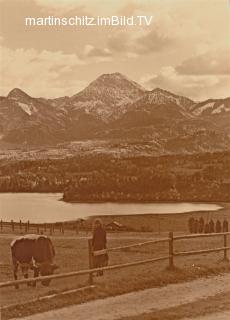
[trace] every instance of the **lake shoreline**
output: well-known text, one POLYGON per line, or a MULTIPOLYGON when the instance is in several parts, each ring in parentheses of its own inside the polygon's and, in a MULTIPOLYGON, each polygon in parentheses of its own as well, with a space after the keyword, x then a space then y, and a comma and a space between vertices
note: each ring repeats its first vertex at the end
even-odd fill
POLYGON ((115 204, 179 204, 183 203, 198 204, 213 204, 222 206, 222 205, 230 203, 230 202, 225 202, 217 200, 216 201, 204 200, 206 199, 196 201, 187 199, 186 200, 180 199, 182 200, 145 200, 139 200, 141 201, 135 200, 129 200, 131 201, 126 200, 112 201, 113 200, 108 201, 96 200, 98 201, 84 200, 68 200, 68 201, 63 198, 63 192, 41 191, 40 192, 36 191, 28 191, 21 192, 15 191, 1 191, 0 194, 13 194, 11 195, 18 194, 26 194, 24 195, 31 194, 35 194, 42 195, 46 194, 51 195, 60 195, 59 201, 69 204, 104 204, 108 203, 115 204))
POLYGON ((75 204, 79 204, 83 203, 88 204, 104 204, 108 203, 115 204, 179 204, 183 203, 198 204, 213 204, 217 205, 228 204, 228 202, 214 201, 199 201, 181 200, 182 201, 168 200, 170 201, 164 200, 166 201, 159 200, 153 201, 155 200, 149 201, 125 201, 127 200, 121 201, 78 201, 66 201, 63 199, 58 200, 66 203, 75 204))
POLYGON ((75 221, 81 219, 90 219, 93 217, 108 217, 111 221, 123 216, 126 219, 133 219, 130 217, 138 217, 138 219, 146 219, 149 217, 174 217, 184 215, 188 216, 189 213, 210 214, 213 212, 219 213, 226 212, 230 206, 230 204, 221 202, 209 202, 205 203, 201 202, 186 202, 170 201, 166 202, 158 201, 153 202, 145 201, 129 202, 131 201, 117 202, 76 202, 72 203, 61 201, 61 193, 0 193, 0 202, 1 214, 0 218, 4 221, 29 221, 32 223, 49 223, 75 221))

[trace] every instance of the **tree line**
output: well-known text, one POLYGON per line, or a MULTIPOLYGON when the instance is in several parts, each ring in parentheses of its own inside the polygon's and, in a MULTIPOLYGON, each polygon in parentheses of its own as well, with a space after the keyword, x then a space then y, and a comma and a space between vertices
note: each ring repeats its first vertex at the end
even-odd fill
POLYGON ((57 159, 10 161, 1 160, 0 165, 0 192, 61 192, 65 201, 187 201, 224 201, 229 202, 230 196, 230 152, 221 152, 219 153, 211 153, 187 155, 167 155, 156 157, 151 156, 131 157, 123 157, 101 154, 91 155, 81 154, 73 158, 57 159))

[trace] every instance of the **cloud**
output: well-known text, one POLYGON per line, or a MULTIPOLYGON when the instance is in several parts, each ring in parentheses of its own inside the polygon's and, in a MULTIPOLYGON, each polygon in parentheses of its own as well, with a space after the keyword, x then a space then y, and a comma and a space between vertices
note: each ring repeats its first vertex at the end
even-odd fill
POLYGON ((4 17, 1 26, 0 45, 6 47, 4 55, 1 54, 4 66, 0 66, 4 72, 3 80, 4 94, 14 86, 19 86, 34 95, 56 96, 75 93, 83 84, 82 79, 87 83, 103 73, 121 71, 137 81, 141 78, 151 88, 158 86, 199 99, 222 96, 229 96, 229 64, 230 48, 226 48, 230 34, 229 4, 227 0, 192 1, 170 0, 156 0, 119 0, 115 1, 87 0, 0 0, 0 9, 4 17), (95 27, 91 28, 63 27, 36 27, 28 29, 23 22, 26 16, 42 17, 50 15, 63 16, 88 15, 99 15, 103 16, 116 15, 153 15, 154 19, 151 27, 95 27))
POLYGON ((100 62, 111 61, 112 59, 112 54, 109 49, 105 48, 94 47, 93 45, 87 44, 84 49, 82 55, 81 54, 82 59, 86 60, 87 58, 91 60, 92 63, 92 61, 96 62, 100 62))
POLYGON ((115 12, 119 11, 119 10, 123 5, 123 1, 110 1, 109 3, 105 2, 104 3, 100 0, 77 0, 79 1, 73 0, 66 0, 62 1, 52 0, 34 0, 37 5, 44 8, 50 9, 57 13, 62 14, 68 12, 73 11, 77 12, 78 9, 82 9, 88 12, 89 13, 93 13, 97 15, 112 14, 115 12))
POLYGON ((170 37, 161 32, 157 27, 149 31, 143 30, 139 30, 139 32, 128 32, 120 31, 115 33, 109 37, 107 45, 110 50, 117 53, 132 53, 136 55, 136 57, 140 55, 146 54, 157 53, 165 50, 170 48, 171 44, 170 37))
POLYGON ((125 52, 129 51, 130 47, 130 43, 131 41, 127 32, 123 32, 119 31, 120 32, 114 33, 115 34, 109 36, 108 41, 108 43, 107 43, 110 50, 116 52, 125 52))
POLYGON ((12 50, 5 47, 1 47, 1 54, 4 62, 1 66, 1 74, 3 93, 5 95, 14 87, 18 87, 28 92, 29 94, 37 96, 45 96, 52 97, 76 93, 76 92, 83 88, 83 82, 76 79, 74 70, 79 66, 83 65, 85 63, 75 54, 66 54, 60 51, 58 52, 52 52, 45 50, 39 52, 34 49, 22 49, 12 50))
POLYGON ((208 75, 226 74, 230 75, 230 49, 228 50, 221 50, 213 52, 207 52, 203 54, 187 59, 180 64, 176 69, 180 74, 200 75, 204 74, 208 75))
POLYGON ((218 75, 188 75, 180 74, 172 65, 167 67, 163 67, 158 74, 148 74, 141 78, 140 83, 149 89, 153 89, 157 87, 160 87, 178 94, 186 96, 191 98, 195 100, 204 100, 210 98, 224 98, 229 96, 230 94, 229 90, 230 86, 230 76, 228 75, 216 76, 218 75))
POLYGON ((154 28, 154 29, 142 36, 137 38, 134 44, 134 47, 138 53, 146 53, 157 52, 163 50, 170 47, 171 41, 170 37, 169 36, 162 33, 156 28, 154 28))
POLYGON ((144 8, 143 3, 141 4, 142 3, 138 3, 135 1, 130 1, 126 3, 125 2, 124 0, 124 5, 122 6, 118 12, 118 14, 122 15, 129 16, 136 14, 137 11, 139 11, 144 8))

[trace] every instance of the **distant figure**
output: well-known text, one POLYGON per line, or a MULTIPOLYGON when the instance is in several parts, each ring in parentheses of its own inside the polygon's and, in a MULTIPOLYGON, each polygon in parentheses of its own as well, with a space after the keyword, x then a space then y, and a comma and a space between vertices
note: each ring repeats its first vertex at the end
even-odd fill
POLYGON ((209 232, 212 233, 214 232, 215 224, 214 226, 214 221, 211 219, 209 223, 209 232))
POLYGON ((228 232, 228 220, 227 222, 226 217, 223 222, 223 232, 228 232))
POLYGON ((210 233, 209 227, 209 223, 206 223, 204 227, 204 232, 205 234, 210 233))
MULTIPOLYGON (((93 251, 97 251, 101 250, 106 249, 106 245, 107 241, 106 236, 106 232, 104 228, 103 227, 102 222, 99 218, 94 221, 93 232, 92 247, 93 251)), ((104 254, 97 255, 93 257, 93 262, 94 268, 98 268, 103 267, 108 265, 108 254, 106 253, 104 254)), ((100 271, 96 274, 100 276, 103 275, 103 271, 100 271)))
POLYGON ((194 223, 195 219, 192 217, 190 217, 188 221, 188 224, 189 232, 192 233, 194 232, 194 223))
POLYGON ((199 233, 203 233, 204 229, 204 220, 202 216, 199 220, 199 226, 198 228, 199 230, 198 229, 199 233))
POLYGON ((220 220, 217 220, 216 223, 216 233, 220 233, 221 231, 221 224, 220 220))
POLYGON ((198 219, 195 219, 194 224, 193 232, 196 233, 198 233, 199 222, 198 219))

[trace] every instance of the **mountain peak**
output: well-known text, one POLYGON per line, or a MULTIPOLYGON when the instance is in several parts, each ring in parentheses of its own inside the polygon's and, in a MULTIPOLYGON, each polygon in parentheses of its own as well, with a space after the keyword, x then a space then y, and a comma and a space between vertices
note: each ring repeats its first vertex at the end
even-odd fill
POLYGON ((163 105, 172 104, 177 105, 182 108, 186 110, 189 109, 190 106, 194 104, 194 102, 190 99, 183 96, 177 95, 166 90, 160 88, 156 88, 151 91, 147 92, 141 99, 143 104, 143 102, 150 104, 163 105))
POLYGON ((161 94, 168 96, 179 97, 179 95, 177 95, 171 92, 161 88, 158 87, 154 89, 150 92, 152 93, 161 94))
POLYGON ((31 98, 30 96, 20 89, 18 88, 14 88, 14 89, 10 91, 7 97, 10 99, 14 99, 13 100, 21 98, 31 98))
POLYGON ((98 77, 99 78, 122 78, 120 79, 124 78, 122 79, 126 78, 125 75, 122 74, 118 72, 114 72, 114 73, 103 74, 98 77))
POLYGON ((89 87, 94 86, 103 86, 101 85, 108 87, 115 87, 134 89, 134 88, 138 90, 143 92, 146 91, 143 87, 134 81, 130 79, 126 76, 118 72, 114 72, 116 73, 103 74, 90 83, 89 87))
POLYGON ((103 74, 96 79, 92 82, 83 90, 77 94, 71 97, 71 101, 72 105, 75 110, 83 109, 86 113, 90 113, 97 117, 99 117, 106 122, 112 119, 117 119, 120 115, 126 111, 126 106, 140 98, 146 91, 146 90, 137 83, 129 79, 121 73, 116 72, 116 73, 107 74, 103 74))

